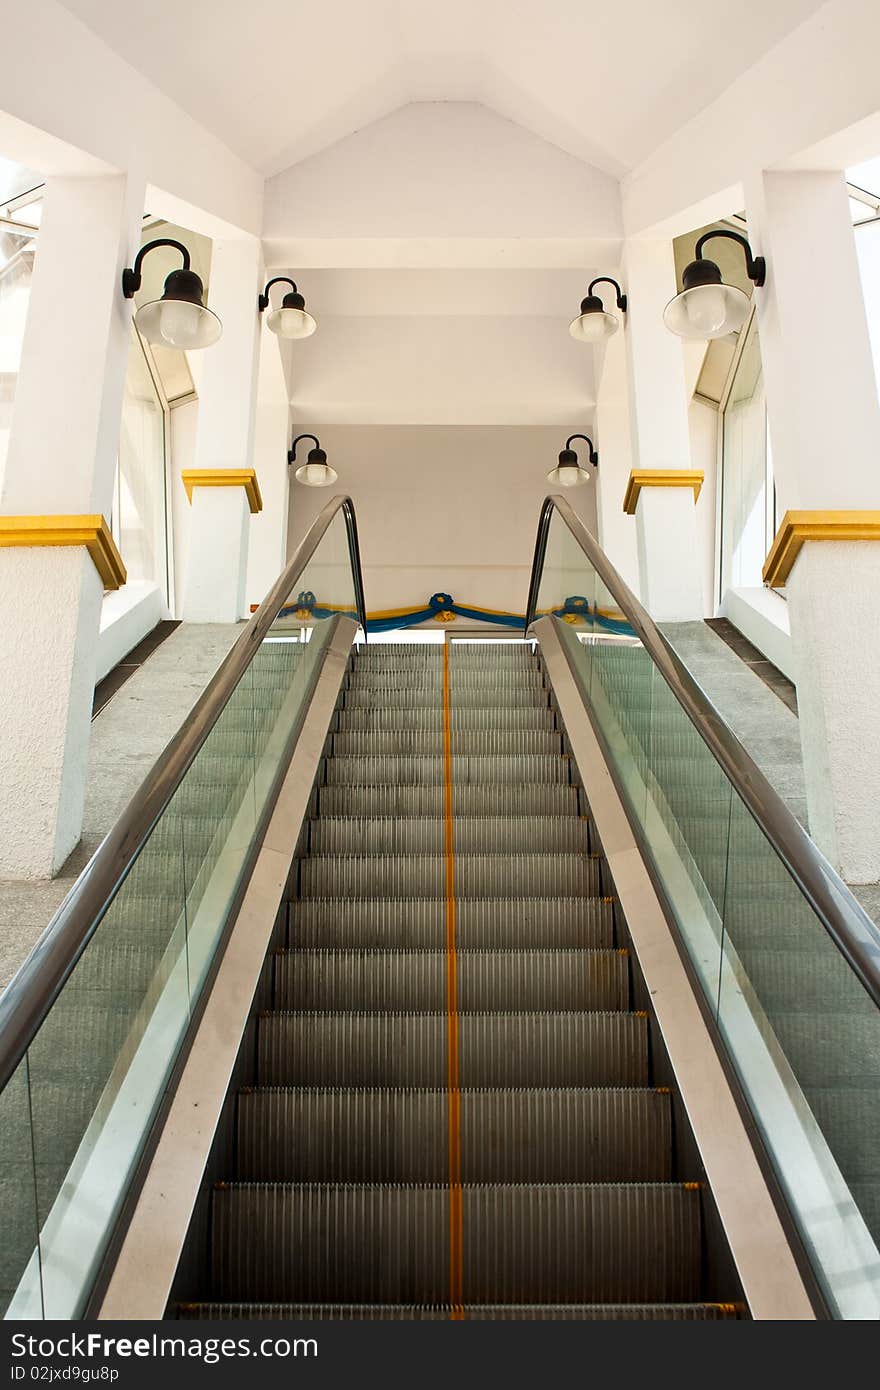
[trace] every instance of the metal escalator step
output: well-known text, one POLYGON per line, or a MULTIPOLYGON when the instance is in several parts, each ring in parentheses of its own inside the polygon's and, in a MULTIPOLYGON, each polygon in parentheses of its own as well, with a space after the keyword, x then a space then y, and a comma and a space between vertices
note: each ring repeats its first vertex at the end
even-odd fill
MULTIPOLYGON (((378 704, 391 708, 442 708, 442 688, 419 687, 382 692, 380 699, 375 690, 354 684, 342 692, 341 703, 344 708, 374 707, 378 704)), ((479 707, 490 705, 495 708, 533 705, 547 708, 550 703, 550 692, 546 687, 535 685, 522 686, 511 681, 509 687, 490 690, 476 688, 470 691, 457 690, 455 699, 458 706, 472 705, 479 707)))
MULTIPOLYGON (((462 1087, 554 1086, 561 1087, 648 1085, 647 1017, 638 1013, 610 1012, 472 1013, 458 1016, 459 1080, 462 1087)), ((259 1085, 412 1086, 433 1087, 447 1084, 448 1019, 446 1014, 405 1013, 271 1012, 259 1017, 257 1078, 259 1085)))
MULTIPOLYGON (((680 1184, 582 1184, 534 1185, 463 1185, 463 1301, 554 1303, 569 1299, 602 1302, 692 1301, 699 1298, 701 1278, 700 1191, 680 1184)), ((288 1185, 232 1184, 214 1188, 212 1218, 212 1287, 219 1300, 253 1300, 429 1303, 442 1301, 449 1289, 449 1189, 445 1186, 288 1185)))
MULTIPOLYGON (((406 730, 443 731, 443 708, 439 703, 435 708, 417 708, 358 707, 337 709, 334 719, 334 728, 340 732, 373 732, 406 730)), ((455 731, 553 730, 555 726, 554 711, 548 706, 534 705, 499 707, 490 704, 485 706, 455 706, 450 709, 450 727, 455 731)))
MULTIPOLYGON (((294 949, 274 954, 274 1008, 280 1010, 347 1010, 440 1011, 447 1001, 447 952, 443 950, 386 950, 294 949)), ((460 1012, 522 1009, 559 1011, 569 1009, 599 1010, 626 1009, 629 1004, 629 962, 626 952, 615 950, 541 950, 457 951, 457 1006, 460 1012)))
MULTIPOLYGON (((456 938, 459 948, 544 947, 596 948, 614 945, 613 902, 609 899, 548 898, 455 899, 456 938)), ((295 901, 289 908, 288 945, 295 946, 411 948, 444 946, 446 937, 446 904, 444 899, 312 899, 295 901)))
MULTIPOLYGON (((320 814, 329 816, 408 817, 432 816, 441 818, 445 813, 445 785, 438 783, 421 785, 369 784, 347 785, 342 783, 319 788, 316 800, 320 814)), ((568 783, 520 784, 506 783, 501 787, 488 783, 468 783, 455 785, 453 791, 455 816, 504 814, 513 815, 558 815, 577 814, 579 806, 579 789, 568 783)))
MULTIPOLYGON (((316 855, 299 861, 299 893, 303 897, 404 897, 445 896, 447 867, 446 855, 338 855, 316 855)), ((597 896, 601 895, 600 861, 585 854, 546 854, 460 854, 455 857, 455 891, 461 897, 511 896, 597 896)))
MULTIPOLYGON (((427 671, 355 669, 348 678, 350 687, 372 691, 379 695, 387 694, 392 697, 398 690, 442 690, 443 682, 442 666, 427 671)), ((513 672, 499 669, 483 669, 471 667, 456 668, 450 668, 450 690, 455 696, 460 691, 491 691, 512 686, 516 689, 543 688, 544 676, 540 669, 530 668, 513 672)))
MULTIPOLYGON (((442 726, 432 731, 407 729, 334 733, 328 736, 328 754, 335 755, 376 756, 390 754, 442 755, 446 746, 442 726)), ((454 730, 451 735, 451 745, 453 753, 493 757, 499 755, 562 754, 562 735, 552 730, 532 729, 485 729, 481 730, 454 730)))
MULTIPOLYGON (((447 1090, 304 1089, 244 1090, 237 1099, 235 1180, 270 1182, 443 1182, 449 1175, 448 1094, 447 1090)), ((504 1182, 668 1181, 671 1176, 671 1095, 653 1089, 507 1090, 460 1091, 461 1177, 467 1183, 504 1182)))
MULTIPOLYGON (((594 1321, 642 1320, 647 1321, 713 1321, 735 1319, 745 1314, 735 1303, 528 1304, 466 1304, 461 1310, 464 1320, 561 1320, 594 1321)), ((453 1310, 450 1305, 312 1303, 308 1304, 273 1303, 180 1303, 175 1306, 175 1317, 180 1320, 268 1320, 291 1321, 334 1320, 429 1320, 448 1321, 453 1310)))
MULTIPOLYGON (((446 772, 444 756, 388 755, 341 755, 325 759, 326 780, 328 784, 406 784, 444 783, 446 772)), ((500 754, 489 756, 452 754, 451 773, 453 785, 471 782, 500 784, 511 782, 526 784, 530 783, 569 782, 571 777, 570 759, 559 755, 545 754, 512 755, 500 754)))
MULTIPOLYGON (((441 817, 359 816, 332 816, 324 814, 310 823, 309 853, 403 854, 446 853, 446 820, 441 817)), ((573 815, 549 817, 535 813, 531 816, 456 816, 453 822, 453 843, 457 853, 549 851, 564 852, 585 852, 588 847, 588 828, 586 820, 573 815)))

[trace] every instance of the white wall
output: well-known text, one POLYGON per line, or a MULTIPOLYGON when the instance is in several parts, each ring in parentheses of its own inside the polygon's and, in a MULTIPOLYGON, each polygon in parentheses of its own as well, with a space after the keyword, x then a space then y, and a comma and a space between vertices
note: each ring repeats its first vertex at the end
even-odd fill
MULTIPOLYGON (((560 421, 585 421, 594 403, 591 350, 568 336, 566 318, 511 316, 424 317, 410 314, 391 317, 319 317, 319 331, 304 343, 291 344, 291 403, 298 417, 338 424, 548 425, 560 421)), ((563 438, 578 425, 571 423, 563 438)))
MULTIPOLYGON (((422 606, 433 592, 450 592, 457 602, 524 613, 540 503, 550 489, 545 476, 574 424, 555 427, 422 427, 314 425, 298 423, 295 429, 315 431, 340 477, 333 491, 350 493, 357 511, 367 610, 422 606)), ((330 489, 311 489, 292 482, 288 546, 290 553, 332 494, 330 489)), ((590 529, 595 531, 595 493, 593 484, 570 491, 567 495, 590 529)))
POLYGON ((622 232, 618 180, 578 160, 520 126, 473 102, 416 102, 402 108, 267 181, 263 235, 268 263, 305 266, 453 264, 494 265, 537 264, 533 257, 553 243, 563 264, 591 264, 589 241, 617 243, 622 232))

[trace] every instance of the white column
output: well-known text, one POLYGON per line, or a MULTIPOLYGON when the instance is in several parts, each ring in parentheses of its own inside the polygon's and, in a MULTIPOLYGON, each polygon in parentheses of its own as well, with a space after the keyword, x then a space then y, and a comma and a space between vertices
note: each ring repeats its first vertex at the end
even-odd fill
MULTIPOLYGON (((138 244, 145 184, 133 175, 52 179, 47 184, 5 469, 0 487, 0 511, 7 516, 110 514, 130 332, 131 307, 121 294, 120 276, 138 244)), ((4 630, 0 650, 0 753, 0 878, 36 878, 50 875, 61 867, 80 837, 97 643, 103 587, 94 564, 83 545, 0 549, 0 591, 4 596, 4 630)))
POLYGON ((640 582, 635 519, 623 510, 622 504, 633 463, 629 406, 627 350, 624 332, 619 332, 606 343, 596 407, 596 443, 599 454, 599 466, 596 472, 598 536, 600 543, 617 570, 635 593, 640 595, 640 582))
POLYGON ((699 550, 696 544, 696 496, 702 483, 702 475, 678 468, 659 468, 655 470, 633 471, 627 496, 627 508, 634 513, 638 552, 638 569, 642 576, 642 601, 657 623, 684 623, 702 618, 702 606, 699 600, 702 584, 699 550))
MULTIPOLYGON (((688 470, 691 466, 687 393, 681 344, 663 325, 663 309, 677 289, 671 241, 628 240, 623 265, 624 287, 628 296, 626 333, 633 468, 640 470, 688 470)), ((702 619, 704 611, 693 490, 685 486, 659 489, 642 487, 635 514, 642 600, 656 620, 702 619)))
POLYGON ((190 527, 188 571, 183 620, 197 623, 236 623, 243 614, 245 609, 245 569, 251 513, 244 486, 195 486, 192 490, 192 514, 190 527))
MULTIPOLYGON (((823 172, 764 173, 746 182, 747 208, 752 248, 767 257, 767 285, 755 292, 778 496, 784 509, 816 512, 876 510, 879 498, 880 412, 851 219, 843 174, 823 172)), ((880 602, 880 543, 848 540, 806 541, 796 559, 787 586, 811 833, 849 882, 862 883, 880 880, 880 602)))
POLYGON ((751 245, 767 258, 766 286, 755 291, 777 487, 786 508, 867 508, 878 505, 877 453, 880 410, 850 211, 843 173, 763 173, 746 184, 751 245))
MULTIPOLYGON (((206 351, 201 365, 195 467, 204 470, 240 470, 252 467, 260 338, 260 318, 257 306, 262 271, 261 250, 257 237, 214 241, 212 250, 209 303, 224 325, 220 341, 206 351)), ((193 514, 182 617, 185 622, 230 622, 244 616, 250 516, 240 487, 221 487, 216 489, 196 488, 193 495, 193 514), (216 548, 223 545, 224 584, 216 589, 216 548), (233 615, 229 596, 241 596, 233 615)))

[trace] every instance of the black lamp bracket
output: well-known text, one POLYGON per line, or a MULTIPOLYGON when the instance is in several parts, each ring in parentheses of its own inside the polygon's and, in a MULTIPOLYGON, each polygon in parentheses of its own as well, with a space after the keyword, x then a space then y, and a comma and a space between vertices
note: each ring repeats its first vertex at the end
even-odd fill
POLYGON ((320 443, 316 436, 312 434, 301 434, 293 440, 291 448, 288 452, 288 463, 294 463, 296 456, 296 447, 302 440, 307 439, 314 441, 315 448, 320 450, 320 443))
POLYGON ((286 283, 292 287, 291 293, 298 294, 296 283, 290 277, 282 276, 278 276, 269 280, 263 291, 258 297, 258 304, 259 312, 262 313, 269 305, 269 292, 272 286, 277 283, 286 283))
POLYGON ((720 238, 732 240, 743 248, 748 276, 756 286, 760 287, 764 285, 766 276, 766 262, 763 256, 753 256, 749 242, 744 236, 737 232, 725 229, 718 229, 706 232, 698 240, 695 247, 695 258, 698 262, 702 257, 704 244, 714 238, 720 238))
POLYGON ((157 247, 168 246, 181 252, 183 259, 182 271, 190 271, 190 254, 188 250, 181 242, 166 238, 161 238, 149 242, 138 251, 133 267, 124 269, 122 275, 122 287, 124 296, 130 300, 141 287, 141 270, 143 261, 146 255, 157 247))
POLYGON ((592 440, 584 434, 575 434, 566 439, 565 450, 569 451, 573 440, 582 440, 588 444, 589 450, 589 461, 594 467, 598 467, 598 453, 593 444, 592 440))
POLYGON ((617 281, 610 277, 605 276, 601 276, 594 279, 590 284, 587 292, 588 296, 592 296, 595 285, 603 283, 607 283, 613 286, 616 292, 616 305, 624 314, 627 310, 627 298, 626 294, 622 292, 621 288, 617 281))

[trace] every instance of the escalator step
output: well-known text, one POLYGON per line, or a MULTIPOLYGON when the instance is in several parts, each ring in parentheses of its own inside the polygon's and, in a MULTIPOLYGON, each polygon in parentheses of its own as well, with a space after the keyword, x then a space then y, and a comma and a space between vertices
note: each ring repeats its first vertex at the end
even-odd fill
MULTIPOLYGON (((279 1010, 345 1010, 442 1011, 447 998, 447 952, 443 950, 370 950, 310 949, 279 951, 274 957, 274 1009, 279 1010)), ((460 950, 457 955, 457 1006, 460 1011, 514 1010, 602 1010, 627 1009, 629 1002, 629 962, 626 952, 614 950, 507 950, 485 951, 460 950)))
MULTIPOLYGON (((581 850, 557 853, 459 852, 455 858, 455 890, 460 898, 546 896, 595 898, 602 895, 601 856, 581 850)), ((342 854, 313 854, 300 861, 301 896, 401 897, 446 896, 446 860, 444 854, 342 854)))
MULTIPOLYGON (((309 841, 310 853, 405 854, 445 853, 446 821, 440 817, 335 817, 325 814, 311 823, 309 841)), ((455 816, 453 823, 453 845, 458 854, 494 852, 506 853, 531 851, 582 852, 587 851, 587 821, 576 816, 540 816, 536 813, 529 816, 455 816)))
MULTIPOLYGON (((364 730, 335 733, 328 736, 328 754, 335 756, 380 756, 388 754, 439 756, 445 752, 444 730, 440 727, 433 730, 364 730)), ((454 754, 492 757, 500 755, 558 755, 563 752, 562 737, 557 731, 542 729, 523 729, 503 730, 493 729, 457 730, 451 731, 451 747, 454 754)))
MULTIPOLYGON (((315 855, 299 861, 299 892, 301 897, 364 897, 368 898, 445 896, 447 869, 446 855, 337 855, 315 855)), ((600 861, 585 854, 546 854, 457 855, 455 859, 455 889, 461 897, 511 896, 601 896, 600 861)))
MULTIPOLYGON (((611 947, 614 943, 613 903, 609 898, 539 898, 455 899, 456 940, 459 948, 546 947, 590 948, 611 947)), ((289 907, 288 940, 289 946, 412 948, 445 946, 447 909, 445 899, 331 899, 313 898, 294 901, 289 907)))
MULTIPOLYGON (((344 708, 374 707, 378 704, 398 708, 442 708, 442 684, 378 692, 372 688, 355 683, 350 688, 342 691, 341 702, 344 708)), ((550 691, 537 683, 521 687, 518 681, 511 680, 508 686, 474 688, 468 691, 462 689, 456 693, 456 703, 459 707, 474 706, 502 709, 511 706, 519 707, 529 705, 548 707, 550 703, 550 691)))
MULTIPOLYGON (((735 1303, 528 1304, 467 1304, 461 1310, 464 1320, 562 1320, 595 1321, 640 1320, 651 1321, 713 1321, 735 1319, 744 1315, 735 1303)), ((258 1320, 301 1321, 326 1320, 426 1320, 449 1321, 453 1309, 449 1306, 402 1304, 369 1304, 209 1303, 178 1303, 175 1316, 181 1320, 258 1320)))
MULTIPOLYGON (((322 815, 384 817, 443 817, 445 810, 445 788, 441 781, 434 784, 410 785, 393 783, 325 786, 317 790, 316 803, 322 815)), ((578 814, 579 796, 577 787, 564 782, 521 785, 506 782, 503 787, 491 784, 455 784, 453 788, 455 817, 474 815, 527 815, 532 816, 578 814)))
MULTIPOLYGON (((700 1297, 701 1269, 700 1193, 696 1187, 677 1184, 466 1185, 462 1187, 463 1301, 553 1303, 568 1300, 603 1302, 694 1301, 700 1297)), ((214 1296, 222 1301, 247 1300, 436 1303, 449 1294, 449 1189, 444 1185, 313 1185, 218 1184, 213 1193, 212 1243, 214 1296)))
MULTIPOLYGON (((243 1090, 237 1100, 237 1180, 267 1182, 443 1182, 449 1175, 447 1090, 298 1088, 243 1090)), ((460 1094, 461 1175, 464 1183, 523 1182, 669 1181, 671 1174, 671 1095, 654 1089, 608 1089, 463 1090, 460 1094)))
MULTIPOLYGON (((446 774, 445 758, 439 755, 387 754, 383 755, 340 755, 325 759, 326 782, 330 785, 444 783, 446 774)), ((570 759, 556 754, 498 754, 490 756, 452 754, 451 771, 453 787, 470 782, 504 784, 511 782, 522 784, 566 783, 570 781, 570 759)), ((504 793, 498 790, 495 795, 500 798, 504 793)))
MULTIPOLYGON (((639 1013, 610 1012, 508 1013, 463 1014, 458 1018, 459 1082, 464 1087, 550 1086, 563 1087, 649 1085, 647 1018, 639 1013)), ((258 1028, 258 1080, 260 1085, 413 1086, 433 1087, 447 1084, 448 1019, 446 1014, 305 1012, 272 1012, 261 1015, 258 1028)))
MULTIPOLYGON (((432 732, 443 731, 443 709, 439 704, 434 708, 344 708, 336 711, 333 726, 341 732, 423 731, 432 732)), ((453 707, 450 711, 450 726, 453 731, 478 730, 496 731, 513 730, 554 730, 555 715, 549 706, 512 706, 501 709, 491 706, 453 707)))
MULTIPOLYGON (((395 670, 377 669, 372 671, 365 669, 357 669, 348 676, 349 683, 361 690, 369 690, 386 697, 386 703, 393 703, 396 692, 415 689, 442 690, 443 682, 442 664, 428 670, 411 670, 400 668, 395 670)), ((453 695, 476 690, 490 692, 513 685, 517 692, 543 686, 544 680, 543 673, 535 667, 513 672, 501 670, 454 665, 450 662, 450 690, 453 695)))

